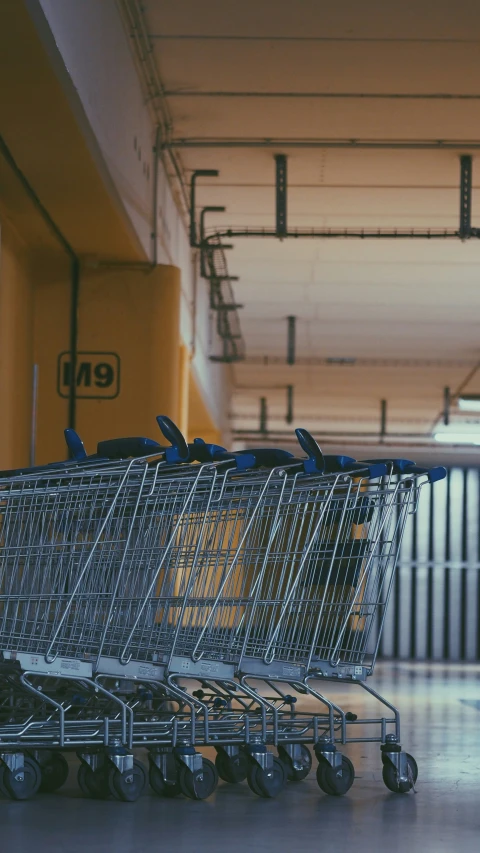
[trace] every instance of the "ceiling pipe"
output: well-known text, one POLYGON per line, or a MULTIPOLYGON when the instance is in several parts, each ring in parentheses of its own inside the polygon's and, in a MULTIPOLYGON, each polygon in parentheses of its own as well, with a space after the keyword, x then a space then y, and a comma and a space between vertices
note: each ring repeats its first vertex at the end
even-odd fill
POLYGON ((192 137, 172 139, 163 143, 163 149, 199 148, 222 149, 288 148, 311 149, 362 149, 385 150, 452 150, 458 152, 480 150, 480 142, 476 140, 381 140, 359 139, 306 139, 284 138, 196 138, 192 137))

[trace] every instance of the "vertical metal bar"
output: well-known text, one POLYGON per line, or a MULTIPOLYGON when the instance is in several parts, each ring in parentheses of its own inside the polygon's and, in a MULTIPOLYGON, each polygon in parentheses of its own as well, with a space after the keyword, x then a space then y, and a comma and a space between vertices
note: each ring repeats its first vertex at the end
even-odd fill
POLYGON ((280 154, 275 156, 276 170, 276 233, 277 237, 282 237, 286 236, 287 230, 287 160, 286 155, 280 154))
POLYGON ((287 364, 292 365, 295 363, 296 335, 296 316, 287 316, 287 364))
POLYGON ((445 426, 448 426, 450 421, 450 409, 451 403, 450 388, 445 386, 444 391, 444 405, 443 422, 445 426))
MULTIPOLYGON (((400 617, 401 613, 400 609, 401 603, 401 576, 400 567, 397 567, 395 574, 394 597, 394 604, 393 649, 393 655, 395 659, 398 659, 400 652, 400 617)), ((397 531, 400 513, 400 507, 396 506, 396 514, 395 531, 397 531)), ((399 543, 397 540, 395 548, 399 548, 399 543)), ((397 532, 394 534, 397 536, 397 532)))
POLYGON ((463 474, 462 516, 462 531, 461 554, 462 565, 461 570, 460 626, 460 641, 459 645, 460 651, 460 660, 465 661, 467 657, 467 567, 466 569, 468 555, 467 548, 467 529, 468 485, 468 469, 464 469, 463 474))
POLYGON ((433 631, 434 627, 433 611, 434 607, 434 571, 433 567, 434 555, 434 499, 435 489, 430 488, 428 492, 429 498, 429 520, 428 543, 428 560, 427 593, 427 603, 426 626, 427 635, 426 640, 426 656, 429 660, 433 659, 434 653, 433 631))
POLYGON ((416 656, 417 626, 417 607, 418 599, 417 590, 418 570, 417 566, 418 554, 418 514, 414 513, 412 520, 413 527, 412 532, 412 564, 411 573, 410 596, 410 659, 414 660, 416 656))
POLYGON ((71 284, 70 307, 70 382, 68 404, 68 426, 74 430, 76 425, 77 377, 78 328, 78 310, 80 283, 80 267, 78 259, 76 257, 71 260, 71 284))
POLYGON ((152 178, 153 182, 152 217, 152 229, 151 233, 152 245, 152 267, 158 265, 158 179, 160 152, 160 144, 162 128, 160 124, 156 125, 155 142, 153 148, 153 174, 152 178))
POLYGON ((286 422, 290 425, 293 421, 293 385, 287 385, 287 405, 286 422))
POLYGON ((195 170, 192 174, 190 184, 190 199, 189 222, 189 241, 191 247, 198 247, 196 229, 196 181, 198 177, 218 177, 220 171, 212 169, 205 169, 203 170, 195 170))
POLYGON ((383 442, 383 440, 386 435, 387 429, 387 400, 381 400, 380 423, 380 438, 383 442))
POLYGON ((35 464, 36 446, 37 420, 38 394, 38 387, 39 365, 35 364, 33 367, 32 388, 32 406, 31 427, 30 450, 30 465, 32 468, 35 464))
MULTIPOLYGON (((477 569, 477 587, 476 604, 475 623, 477 632, 476 641, 476 657, 478 661, 480 658, 480 569, 477 569)), ((480 469, 477 474, 478 481, 477 482, 477 519, 478 517, 477 526, 477 555, 476 553, 477 567, 480 563, 480 469)))
MULTIPOLYGON (((450 642, 449 638, 450 616, 451 611, 450 604, 450 594, 451 590, 450 577, 450 569, 448 565, 445 568, 443 620, 443 659, 448 661, 450 653, 450 642)), ((445 562, 449 563, 451 556, 450 506, 451 498, 451 470, 447 470, 447 486, 446 507, 445 530, 445 562)))
POLYGON ((267 433, 267 402, 266 397, 260 397, 260 421, 259 428, 261 433, 267 433))
POLYGON ((472 187, 472 159, 471 155, 462 155, 460 158, 460 215, 459 234, 462 239, 466 239, 471 236, 471 209, 472 187))
POLYGON ((189 222, 189 241, 192 248, 197 246, 196 233, 196 182, 197 172, 192 173, 190 185, 190 199, 189 222))

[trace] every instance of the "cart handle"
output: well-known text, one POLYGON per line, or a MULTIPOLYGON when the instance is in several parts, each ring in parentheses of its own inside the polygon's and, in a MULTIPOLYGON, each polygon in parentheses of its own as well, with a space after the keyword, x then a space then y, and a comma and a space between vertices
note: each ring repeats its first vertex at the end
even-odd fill
POLYGON ((219 462, 224 461, 234 461, 238 470, 244 470, 261 467, 274 468, 286 464, 293 459, 293 455, 287 451, 277 449, 263 448, 230 452, 221 446, 213 444, 207 444, 202 438, 195 438, 193 444, 189 444, 190 458, 199 462, 215 461, 219 462))
POLYGON ((405 459, 378 459, 376 460, 366 460, 367 464, 383 463, 387 466, 392 468, 392 473, 399 474, 427 475, 429 483, 434 483, 445 479, 447 473, 446 468, 442 466, 438 466, 431 468, 424 467, 416 465, 413 461, 405 459))
POLYGON ((164 415, 159 415, 156 419, 162 433, 166 440, 170 442, 171 447, 165 449, 165 458, 168 463, 185 462, 189 460, 189 448, 182 433, 173 421, 168 417, 164 415))
POLYGON ((77 461, 81 461, 87 458, 87 454, 83 442, 77 432, 71 428, 64 429, 65 440, 69 451, 73 459, 77 461))
POLYGON ((308 474, 315 473, 324 474, 326 469, 325 459, 321 450, 318 444, 310 433, 306 429, 300 428, 296 428, 295 434, 301 447, 308 456, 308 460, 302 460, 305 472, 308 474))
POLYGON ((154 440, 143 437, 132 437, 106 440, 98 443, 97 448, 97 456, 109 459, 123 459, 131 457, 140 457, 158 454, 163 454, 167 463, 174 464, 189 461, 189 450, 183 435, 171 419, 166 416, 158 415, 157 422, 163 435, 170 443, 171 447, 164 447, 154 440))
POLYGON ((337 473, 341 471, 348 473, 358 472, 359 474, 363 474, 370 479, 375 479, 383 476, 387 474, 387 466, 382 462, 366 463, 368 462, 358 462, 351 457, 340 455, 324 455, 325 463, 325 473, 337 473))

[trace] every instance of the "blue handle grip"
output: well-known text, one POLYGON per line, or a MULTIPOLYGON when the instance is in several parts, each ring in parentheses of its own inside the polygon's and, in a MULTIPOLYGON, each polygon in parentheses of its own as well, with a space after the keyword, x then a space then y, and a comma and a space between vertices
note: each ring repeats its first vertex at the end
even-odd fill
POLYGON ((303 462, 305 472, 309 474, 313 473, 317 473, 321 474, 325 473, 325 460, 322 452, 319 446, 311 434, 306 429, 296 428, 295 433, 301 447, 309 458, 303 462))
POLYGON ((360 462, 356 462, 353 458, 341 455, 338 456, 324 455, 325 465, 325 473, 335 473, 342 472, 351 473, 355 472, 362 473, 370 479, 375 479, 384 476, 387 472, 387 466, 382 463, 369 464, 360 462))
POLYGON ((192 445, 191 443, 188 447, 190 456, 190 459, 202 463, 213 461, 221 454, 228 453, 224 447, 214 444, 206 443, 202 438, 195 438, 192 445))
POLYGON ((366 460, 367 464, 384 463, 387 467, 391 467, 394 474, 404 474, 427 475, 430 483, 438 482, 446 477, 446 470, 443 466, 439 466, 432 468, 417 466, 413 461, 405 459, 384 459, 380 460, 366 460))
POLYGON ((168 448, 164 448, 165 456, 167 463, 174 464, 180 462, 187 462, 189 459, 189 449, 182 433, 169 417, 160 415, 157 418, 157 422, 163 435, 172 446, 168 448))
POLYGON ((289 462, 293 457, 291 453, 278 449, 262 448, 243 451, 229 452, 224 447, 213 444, 207 444, 202 438, 195 438, 193 444, 189 444, 190 458, 198 462, 219 461, 234 461, 238 470, 244 470, 261 467, 275 468, 289 462))
POLYGON ((78 461, 83 460, 87 458, 87 454, 85 450, 83 442, 77 432, 70 428, 64 429, 65 442, 72 458, 78 461))
POLYGON ((409 474, 417 474, 415 475, 427 474, 429 483, 433 484, 446 478, 447 473, 446 468, 442 466, 438 466, 431 468, 426 468, 413 464, 404 471, 404 473, 409 474))
POLYGON ((101 458, 113 460, 116 459, 124 459, 132 457, 141 457, 164 452, 164 448, 156 441, 142 437, 130 437, 107 440, 99 442, 97 446, 97 456, 101 458))
POLYGON ((237 451, 235 455, 238 457, 247 456, 252 456, 255 460, 255 467, 265 467, 274 468, 290 462, 294 457, 290 452, 279 449, 269 448, 259 448, 257 449, 250 449, 247 451, 237 451))

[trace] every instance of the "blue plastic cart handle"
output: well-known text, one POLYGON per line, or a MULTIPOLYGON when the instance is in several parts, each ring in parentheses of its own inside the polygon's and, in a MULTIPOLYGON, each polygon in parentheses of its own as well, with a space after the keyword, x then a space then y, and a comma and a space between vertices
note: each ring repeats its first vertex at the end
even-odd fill
POLYGON ((171 447, 164 449, 166 461, 171 464, 182 462, 187 462, 189 459, 189 449, 184 437, 181 432, 171 419, 166 416, 158 415, 157 422, 163 435, 170 442, 171 447))
POLYGON ((354 459, 350 457, 341 455, 338 456, 324 455, 325 465, 325 473, 335 473, 342 472, 351 473, 355 472, 362 473, 370 479, 375 479, 384 476, 387 472, 387 466, 383 463, 368 464, 367 462, 358 462, 354 459))
POLYGON ((418 466, 411 460, 403 459, 383 459, 379 460, 366 460, 367 464, 383 463, 388 467, 392 467, 392 472, 396 474, 409 474, 420 475, 424 474, 428 476, 429 483, 433 483, 445 479, 447 473, 445 467, 440 466, 429 468, 418 466))
POLYGON ((86 459, 87 455, 83 442, 77 432, 71 428, 64 429, 65 440, 69 451, 73 459, 79 461, 86 459))
POLYGON ((221 446, 213 444, 207 444, 202 438, 195 438, 193 444, 189 444, 190 458, 199 462, 218 461, 234 461, 238 470, 245 470, 253 468, 263 467, 274 468, 287 463, 294 458, 292 454, 286 451, 278 449, 263 448, 230 452, 221 446))
POLYGON ((151 455, 158 453, 163 453, 165 449, 157 441, 143 437, 131 437, 127 438, 120 438, 101 441, 97 445, 97 457, 109 460, 120 459, 124 459, 132 457, 141 457, 151 455))
POLYGON ((316 473, 322 474, 325 473, 325 460, 322 452, 319 446, 311 434, 306 429, 300 428, 296 428, 295 433, 301 447, 308 456, 308 460, 302 460, 305 472, 309 474, 316 473))

